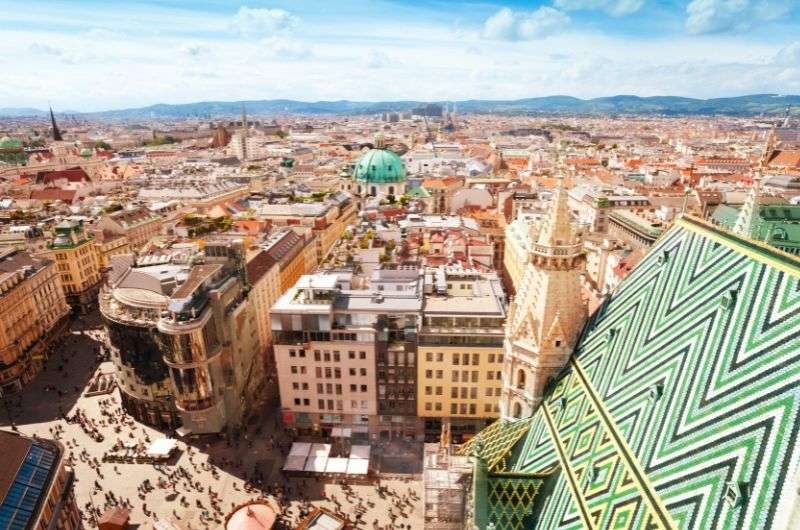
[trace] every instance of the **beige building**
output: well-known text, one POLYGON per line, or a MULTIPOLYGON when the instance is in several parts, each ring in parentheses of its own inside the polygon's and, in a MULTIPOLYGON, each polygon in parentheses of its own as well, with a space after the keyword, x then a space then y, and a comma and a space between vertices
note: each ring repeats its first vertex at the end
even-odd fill
POLYGON ((119 234, 115 234, 104 230, 94 229, 91 232, 93 239, 93 244, 97 255, 98 265, 101 271, 110 265, 110 261, 113 256, 121 255, 130 253, 131 249, 126 236, 119 234))
POLYGON ((100 268, 92 237, 86 234, 82 222, 70 221, 63 221, 54 227, 54 239, 49 246, 50 256, 54 259, 68 303, 74 308, 84 313, 97 302, 97 295, 100 285, 100 268))
POLYGON ((422 298, 420 273, 415 267, 375 271, 370 289, 355 289, 350 286, 351 273, 338 273, 305 275, 277 301, 271 312, 273 338, 284 425, 298 433, 330 436, 334 428, 349 428, 355 441, 400 438, 417 439, 422 437, 422 425, 416 414, 416 331, 422 298))
MULTIPOLYGON (((566 363, 586 318, 587 309, 582 297, 580 277, 583 259, 582 244, 572 229, 566 191, 559 177, 558 185, 554 192, 549 213, 539 225, 531 225, 533 243, 524 259, 522 274, 515 298, 510 306, 506 327, 501 413, 504 418, 528 417, 539 403, 545 385, 566 363)), ((512 242, 507 240, 507 252, 512 242)))
POLYGON ((52 260, 32 257, 26 253, 10 249, 0 252, 0 335, 0 394, 15 394, 40 371, 54 343, 60 339, 66 331, 70 309, 66 302, 59 276, 52 260))
POLYGON ((97 221, 96 228, 113 235, 125 235, 132 251, 138 250, 152 238, 160 235, 162 228, 162 217, 144 208, 135 208, 133 209, 125 209, 104 215, 97 221))
POLYGON ((499 400, 502 388, 503 340, 506 300, 498 274, 458 268, 439 267, 425 269, 425 295, 422 312, 422 327, 419 334, 417 373, 417 413, 425 421, 425 433, 427 441, 437 441, 445 424, 455 443, 461 443, 482 429, 489 422, 499 416, 499 400))
POLYGON ((248 281, 251 286, 250 294, 253 299, 255 320, 259 343, 259 351, 263 358, 266 376, 268 380, 267 389, 269 393, 269 398, 277 397, 277 389, 274 384, 269 384, 269 380, 275 378, 275 365, 272 350, 272 338, 270 316, 270 309, 280 296, 280 268, 278 263, 267 250, 260 249, 249 258, 246 267, 248 281))

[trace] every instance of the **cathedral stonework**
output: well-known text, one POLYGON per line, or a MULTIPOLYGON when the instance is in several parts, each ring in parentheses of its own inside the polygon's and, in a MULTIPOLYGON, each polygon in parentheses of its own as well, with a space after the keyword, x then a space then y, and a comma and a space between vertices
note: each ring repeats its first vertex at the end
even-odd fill
POLYGON ((530 238, 535 242, 527 257, 522 282, 515 298, 510 305, 505 343, 501 413, 503 418, 524 418, 530 416, 540 401, 547 383, 561 370, 567 361, 586 318, 587 310, 581 294, 580 278, 583 256, 581 242, 572 228, 567 201, 567 193, 559 177, 559 183, 554 191, 549 214, 540 226, 534 226, 531 230, 539 230, 530 238))

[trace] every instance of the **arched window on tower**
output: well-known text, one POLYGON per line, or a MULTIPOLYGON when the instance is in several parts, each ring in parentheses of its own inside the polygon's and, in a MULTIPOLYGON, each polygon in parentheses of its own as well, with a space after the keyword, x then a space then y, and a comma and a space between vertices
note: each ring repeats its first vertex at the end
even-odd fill
POLYGON ((519 402, 515 402, 513 408, 513 417, 517 418, 521 418, 522 412, 522 408, 520 403, 519 402))
POLYGON ((519 369, 517 373, 517 388, 520 389, 524 390, 525 389, 526 379, 526 374, 524 370, 523 369, 519 369))
POLYGON ((377 195, 376 188, 375 186, 371 186, 370 195, 374 197, 377 195))

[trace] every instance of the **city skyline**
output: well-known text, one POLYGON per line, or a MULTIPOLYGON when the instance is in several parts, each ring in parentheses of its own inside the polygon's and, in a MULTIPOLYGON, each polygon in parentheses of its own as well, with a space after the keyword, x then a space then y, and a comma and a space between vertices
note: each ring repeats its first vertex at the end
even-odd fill
POLYGON ((559 94, 588 98, 619 94, 721 97, 758 93, 800 93, 800 42, 791 30, 798 24, 797 1, 759 1, 694 0, 678 4, 636 0, 601 1, 556 0, 532 3, 398 2, 338 3, 333 7, 316 2, 248 2, 240 4, 200 2, 187 9, 179 3, 118 3, 111 9, 92 1, 32 4, 6 3, 6 24, 0 31, 9 51, 3 60, 6 82, 0 89, 2 107, 44 107, 48 101, 60 109, 91 111, 190 101, 288 98, 308 101, 338 99, 370 101, 405 100, 511 99, 559 94), (43 72, 54 81, 43 84, 43 72))

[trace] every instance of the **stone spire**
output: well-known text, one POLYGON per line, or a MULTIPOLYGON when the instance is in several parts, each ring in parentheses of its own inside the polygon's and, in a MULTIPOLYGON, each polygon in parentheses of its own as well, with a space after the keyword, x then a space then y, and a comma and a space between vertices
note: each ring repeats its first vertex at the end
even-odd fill
POLYGON ((761 186, 764 170, 774 149, 776 134, 774 125, 769 134, 757 168, 753 178, 753 182, 750 190, 734 225, 733 232, 742 237, 751 238, 756 236, 759 224, 759 210, 761 186))
POLYGON ((544 221, 538 239, 538 244, 552 247, 572 244, 574 239, 567 200, 567 193, 563 185, 563 168, 560 161, 557 163, 556 174, 557 185, 554 190, 551 204, 549 214, 544 221))
POLYGON ((532 230, 529 234, 531 243, 520 285, 508 311, 505 342, 503 389, 500 407, 502 417, 508 419, 528 417, 538 405, 548 382, 567 362, 586 318, 587 309, 582 297, 580 277, 583 258, 582 245, 572 228, 566 190, 563 185, 563 168, 560 162, 557 166, 557 182, 549 209, 549 214, 542 222, 537 233, 532 230))
POLYGON ((63 138, 59 129, 56 122, 52 108, 50 106, 50 116, 52 129, 53 141, 63 141, 63 138))

